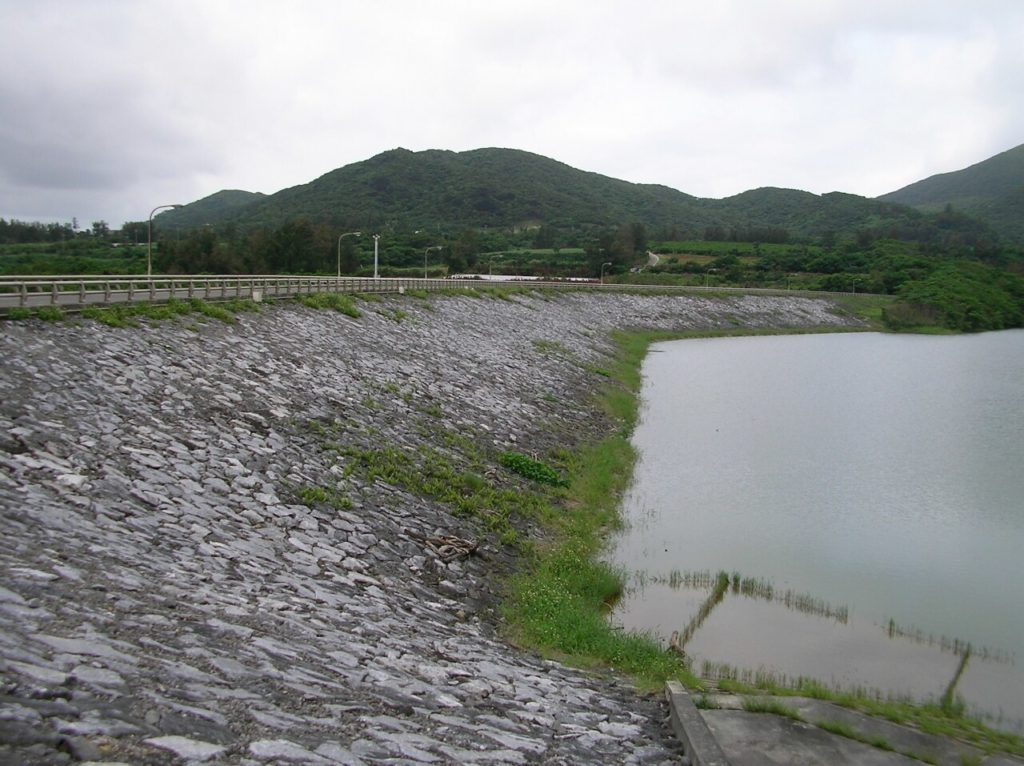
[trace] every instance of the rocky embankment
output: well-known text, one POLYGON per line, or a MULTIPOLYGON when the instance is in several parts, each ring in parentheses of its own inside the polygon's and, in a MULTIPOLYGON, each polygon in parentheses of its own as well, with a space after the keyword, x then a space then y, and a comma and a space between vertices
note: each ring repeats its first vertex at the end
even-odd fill
MULTIPOLYGON (((607 427, 586 405, 615 329, 851 325, 825 302, 810 299, 746 297, 733 299, 573 294, 496 299, 395 297, 363 304, 360 319, 288 304, 269 306, 230 325, 191 317, 121 330, 85 320, 49 325, 34 320, 0 325, 0 762, 52 764, 97 761, 137 764, 417 763, 665 763, 678 758, 661 701, 637 696, 620 679, 573 670, 509 646, 499 637, 493 588, 512 555, 472 521, 396 485, 362 479, 324 442, 405 450, 444 444, 457 461, 455 434, 491 451, 511 449, 543 455, 555 443, 570 445, 607 427), (482 542, 475 555, 453 558, 435 540, 443 535, 482 542), (316 488, 329 490, 330 502, 319 502, 316 488)), ((519 479, 496 467, 491 480, 512 486, 519 479)))

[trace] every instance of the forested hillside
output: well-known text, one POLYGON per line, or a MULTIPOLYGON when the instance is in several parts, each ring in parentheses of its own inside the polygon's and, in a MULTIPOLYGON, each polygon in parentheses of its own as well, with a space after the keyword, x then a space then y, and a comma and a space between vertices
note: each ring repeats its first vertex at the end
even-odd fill
POLYGON ((1024 188, 1024 144, 957 171, 938 174, 906 186, 899 190, 883 195, 878 199, 919 207, 943 208, 948 204, 958 209, 969 210, 1018 191, 1024 188))
MULTIPOLYGON (((720 200, 700 199, 663 186, 635 184, 575 169, 539 155, 504 149, 411 152, 399 149, 332 171, 314 181, 269 195, 226 190, 155 218, 154 273, 358 274, 392 276, 449 276, 462 273, 604 278, 620 281, 712 287, 720 285, 885 294, 899 299, 884 310, 889 326, 903 328, 930 326, 969 331, 1024 326, 1024 186, 1014 187, 1020 150, 922 185, 915 194, 962 194, 958 201, 973 200, 973 215, 950 203, 922 211, 887 198, 875 200, 838 192, 821 195, 791 189, 759 188, 720 200), (379 258, 375 259, 372 234, 379 235, 379 258)), ((42 224, 0 220, 0 273, 144 273, 148 259, 148 222, 133 222, 114 233, 100 220, 84 231, 72 224, 42 224)))
POLYGON ((912 206, 924 212, 947 210, 968 214, 978 219, 1007 241, 1024 243, 1024 144, 961 170, 935 175, 883 196, 878 199, 912 206))
MULTIPOLYGON (((694 238, 721 231, 770 240, 815 238, 858 229, 870 229, 893 235, 913 230, 915 237, 940 236, 934 218, 906 206, 842 193, 819 195, 788 189, 762 188, 719 200, 697 198, 664 186, 636 184, 580 170, 539 155, 511 149, 483 149, 458 153, 433 150, 418 152, 396 149, 330 172, 312 182, 249 200, 247 204, 216 208, 210 204, 219 194, 157 216, 163 227, 188 228, 199 222, 220 225, 233 224, 242 231, 265 227, 277 227, 300 218, 344 230, 407 232, 429 229, 446 233, 466 228, 511 230, 543 226, 566 230, 589 230, 635 222, 675 238, 694 238)), ((973 236, 987 234, 980 225, 972 227, 973 236)))

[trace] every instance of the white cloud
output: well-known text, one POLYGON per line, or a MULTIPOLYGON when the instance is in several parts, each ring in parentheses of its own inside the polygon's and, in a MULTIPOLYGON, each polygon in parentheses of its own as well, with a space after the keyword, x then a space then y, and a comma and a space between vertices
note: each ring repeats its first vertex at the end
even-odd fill
POLYGON ((218 0, 146 3, 57 0, 28 3, 0 0, 0 115, 0 216, 135 220, 163 201, 190 201, 227 187, 273 192, 397 146, 461 150, 489 146, 517 147, 607 175, 669 186, 700 196, 722 196, 765 185, 878 195, 933 173, 960 168, 1024 141, 1023 74, 1024 5, 1014 0, 907 0, 903 2, 824 0, 681 2, 412 2, 282 2, 218 0))

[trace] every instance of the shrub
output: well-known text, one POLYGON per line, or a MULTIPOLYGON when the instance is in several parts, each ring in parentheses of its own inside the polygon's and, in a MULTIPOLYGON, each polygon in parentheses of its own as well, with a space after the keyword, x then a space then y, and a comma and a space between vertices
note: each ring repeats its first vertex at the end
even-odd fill
POLYGON ((60 321, 64 319, 64 312, 59 306, 41 306, 36 311, 36 315, 39 319, 50 322, 60 321))
POLYGON ((337 293, 318 293, 298 296, 299 302, 308 307, 318 309, 331 309, 357 319, 362 316, 362 311, 356 307, 351 296, 337 293))
POLYGON ((566 486, 567 482, 563 479, 559 473, 547 465, 520 453, 514 452, 504 452, 499 459, 502 465, 516 473, 529 479, 554 486, 566 486))

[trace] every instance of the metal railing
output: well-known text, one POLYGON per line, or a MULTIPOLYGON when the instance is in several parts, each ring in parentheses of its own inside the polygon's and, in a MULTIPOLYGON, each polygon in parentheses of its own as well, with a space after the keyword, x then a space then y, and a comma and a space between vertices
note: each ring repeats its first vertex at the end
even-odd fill
POLYGON ((838 296, 845 293, 835 293, 759 288, 606 284, 584 281, 545 281, 533 279, 493 281, 482 279, 367 278, 353 277, 224 275, 202 276, 166 276, 150 277, 136 275, 84 276, 63 275, 50 277, 32 276, 0 276, 0 313, 8 313, 13 309, 29 309, 51 306, 74 311, 93 306, 199 299, 213 301, 245 299, 263 301, 317 293, 400 293, 410 290, 434 292, 462 288, 485 288, 520 287, 568 290, 578 289, 650 292, 733 293, 741 294, 838 296))
POLYGON ((9 311, 13 308, 32 308, 51 306, 74 310, 92 306, 198 299, 217 301, 240 299, 269 300, 305 294, 328 292, 363 293, 401 292, 408 289, 435 290, 446 285, 441 280, 272 276, 237 276, 233 275, 148 277, 136 275, 86 276, 63 275, 52 277, 26 276, 0 277, 0 311, 9 311))

